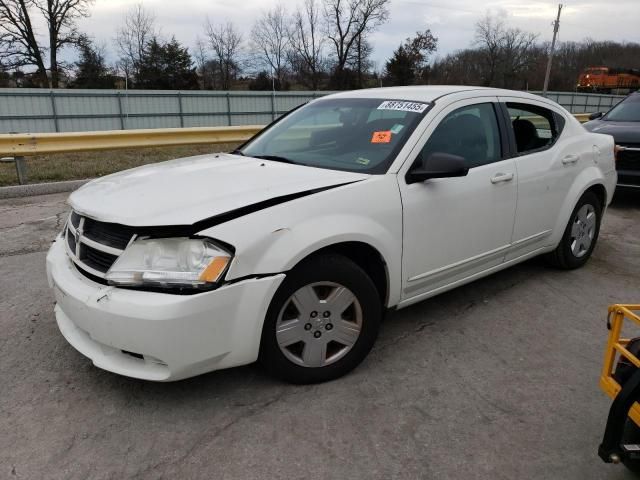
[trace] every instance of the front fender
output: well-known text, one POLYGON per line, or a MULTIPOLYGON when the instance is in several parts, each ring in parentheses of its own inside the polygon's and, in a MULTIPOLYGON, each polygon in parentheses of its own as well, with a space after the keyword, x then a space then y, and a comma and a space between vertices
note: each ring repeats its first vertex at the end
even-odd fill
POLYGON ((289 271, 305 258, 323 248, 343 242, 360 242, 365 243, 377 250, 385 262, 389 278, 388 306, 399 302, 401 277, 402 208, 395 175, 382 175, 370 179, 318 193, 265 209, 208 229, 199 233, 227 243, 236 249, 235 256, 226 278, 232 280, 248 276, 279 273, 289 271))

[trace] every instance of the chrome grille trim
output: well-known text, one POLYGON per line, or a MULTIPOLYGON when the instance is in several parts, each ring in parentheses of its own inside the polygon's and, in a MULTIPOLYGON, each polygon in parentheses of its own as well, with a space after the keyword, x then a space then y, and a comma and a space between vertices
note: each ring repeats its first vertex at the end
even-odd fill
MULTIPOLYGON (((78 214, 73 211, 69 215, 65 232, 65 248, 68 255, 75 265, 82 270, 98 278, 105 279, 108 268, 104 271, 98 270, 88 264, 83 259, 90 255, 94 255, 102 253, 118 258, 125 250, 106 245, 86 236, 83 231, 85 223, 85 217, 78 214), (75 245, 75 250, 72 250, 70 244, 75 245), (69 237, 73 237, 71 243, 69 237), (86 252, 90 252, 87 256, 86 252)), ((127 243, 127 247, 136 237, 136 235, 132 235, 131 239, 127 243)), ((95 220, 90 220, 93 222, 99 222, 95 220)), ((96 256, 94 256, 94 265, 96 256)), ((86 261, 92 261, 90 258, 86 261)), ((96 266, 101 266, 97 263, 96 266)))
POLYGON ((89 238, 85 236, 80 236, 80 242, 93 248, 93 249, 102 251, 109 254, 117 256, 121 255, 125 251, 110 246, 104 245, 89 238))
MULTIPOLYGON (((67 241, 65 244, 66 250, 68 255, 75 265, 80 268, 95 276, 103 279, 106 277, 106 273, 98 271, 87 265, 79 259, 75 252, 72 252, 67 241)), ((76 250, 78 250, 78 246, 80 242, 76 242, 76 250)), ((68 230, 67 235, 70 234, 68 230)))

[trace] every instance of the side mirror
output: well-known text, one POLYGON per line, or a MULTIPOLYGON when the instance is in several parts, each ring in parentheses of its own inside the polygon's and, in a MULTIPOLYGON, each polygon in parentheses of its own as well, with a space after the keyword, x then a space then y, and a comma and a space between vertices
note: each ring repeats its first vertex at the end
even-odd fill
POLYGON ((422 182, 428 179, 435 178, 445 178, 466 176, 469 170, 463 157, 445 153, 435 152, 413 166, 406 175, 406 180, 408 184, 422 182))
POLYGON ((605 114, 602 112, 597 112, 590 114, 588 118, 590 119, 588 120, 594 120, 602 117, 605 114))

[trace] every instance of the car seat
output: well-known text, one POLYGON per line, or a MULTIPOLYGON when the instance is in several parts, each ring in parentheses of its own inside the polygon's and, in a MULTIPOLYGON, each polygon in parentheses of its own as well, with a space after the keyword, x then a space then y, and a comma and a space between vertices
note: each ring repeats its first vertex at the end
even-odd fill
POLYGON ((544 140, 539 138, 537 130, 534 124, 529 120, 516 118, 512 123, 516 141, 518 153, 539 148, 547 144, 544 140))

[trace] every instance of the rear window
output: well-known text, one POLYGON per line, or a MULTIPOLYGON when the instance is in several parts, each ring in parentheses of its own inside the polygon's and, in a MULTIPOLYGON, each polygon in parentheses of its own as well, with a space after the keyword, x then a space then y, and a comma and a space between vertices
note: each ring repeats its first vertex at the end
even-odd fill
POLYGON ((558 137, 562 128, 559 116, 549 109, 533 105, 514 103, 507 103, 507 106, 512 127, 516 142, 517 150, 518 154, 522 154, 546 149, 552 145, 558 137))

